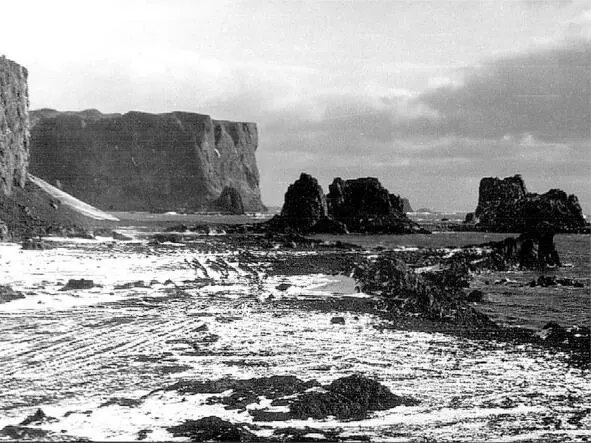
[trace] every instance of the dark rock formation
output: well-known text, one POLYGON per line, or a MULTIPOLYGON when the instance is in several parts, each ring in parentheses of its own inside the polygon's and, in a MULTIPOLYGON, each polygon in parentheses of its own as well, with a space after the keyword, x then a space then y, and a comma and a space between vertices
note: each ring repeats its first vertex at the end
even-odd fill
POLYGON ((235 214, 244 214, 245 212, 244 206, 241 195, 235 188, 228 186, 223 189, 223 190, 220 196, 214 201, 212 205, 212 209, 222 212, 226 213, 235 214))
POLYGON ((525 233, 516 238, 511 237, 499 242, 487 243, 492 248, 494 256, 490 258, 494 261, 508 265, 505 267, 517 266, 523 269, 534 269, 543 270, 548 267, 561 266, 560 259, 554 243, 554 233, 550 231, 541 232, 539 231, 525 233))
POLYGON ((299 179, 289 186, 285 196, 284 204, 281 212, 279 218, 292 228, 302 231, 309 231, 317 223, 322 219, 328 216, 327 204, 325 195, 321 187, 316 179, 308 174, 302 173, 299 179))
POLYGON ((183 423, 179 425, 166 428, 175 437, 188 437, 190 441, 197 442, 215 441, 224 442, 245 442, 258 440, 256 435, 249 431, 244 425, 234 424, 215 416, 211 416, 195 420, 187 420, 183 423))
POLYGON ((307 392, 298 397, 294 403, 290 405, 290 412, 293 417, 301 419, 313 418, 318 419, 324 419, 329 416, 333 416, 340 420, 363 419, 367 417, 369 412, 390 409, 402 405, 411 406, 418 405, 418 401, 414 399, 395 395, 389 389, 378 382, 360 375, 347 376, 336 380, 326 387, 326 392, 307 392))
POLYGON ((259 178, 255 157, 258 141, 256 124, 213 120, 207 115, 183 112, 156 114, 134 112, 106 115, 95 110, 61 113, 51 110, 31 111, 31 119, 35 123, 31 130, 31 172, 52 183, 60 183, 63 190, 102 209, 113 210, 187 211, 208 209, 226 187, 233 187, 240 195, 246 211, 260 211, 265 209, 260 199, 259 178))
POLYGON ((589 355, 591 351, 591 331, 589 327, 583 326, 575 326, 568 328, 563 327, 555 322, 549 322, 544 326, 539 334, 540 337, 548 344, 555 347, 578 350, 587 358, 587 363, 589 363, 589 355))
POLYGON ((469 292, 466 297, 466 301, 471 302, 480 302, 483 300, 484 294, 482 291, 476 289, 469 292))
POLYGON ((292 229, 304 233, 323 233, 344 234, 350 232, 385 233, 410 233, 419 231, 418 226, 403 214, 403 201, 399 196, 389 193, 376 178, 363 178, 345 181, 337 177, 329 187, 330 193, 326 196, 315 178, 303 172, 299 179, 288 187, 281 213, 270 221, 268 225, 272 230, 292 229))
POLYGON ((337 177, 329 187, 329 193, 327 197, 329 216, 345 224, 349 232, 386 233, 410 233, 419 231, 418 226, 405 216, 403 209, 403 200, 398 196, 390 193, 380 183, 377 178, 372 177, 349 180, 343 180, 337 177))
POLYGON ((53 417, 47 416, 42 409, 37 409, 37 411, 33 414, 24 419, 20 424, 20 426, 37 425, 48 423, 57 422, 58 420, 53 417))
POLYGON ((552 189, 544 194, 528 193, 523 180, 519 174, 503 179, 488 177, 481 180, 479 188, 479 202, 474 214, 467 214, 466 223, 473 223, 477 229, 495 232, 527 232, 537 229, 537 225, 544 223, 549 224, 555 232, 581 232, 589 229, 576 196, 567 194, 558 189, 552 189))
POLYGON ((23 67, 1 56, 0 61, 0 194, 7 195, 11 193, 13 186, 23 187, 26 181, 26 175, 29 157, 29 132, 27 70, 23 67))
POLYGON ((573 279, 567 277, 547 276, 541 275, 536 279, 532 280, 527 286, 534 287, 538 286, 541 287, 550 287, 559 285, 564 286, 580 288, 584 288, 585 284, 581 281, 573 279))
POLYGON ((47 438, 50 432, 42 429, 20 426, 8 425, 1 429, 0 430, 0 436, 9 438, 10 439, 18 441, 23 441, 27 440, 32 441, 39 441, 47 438))
MULTIPOLYGON (((361 375, 354 375, 337 379, 327 385, 320 385, 317 380, 304 381, 292 376, 275 376, 243 380, 223 379, 212 381, 200 381, 192 380, 180 381, 166 388, 181 394, 212 393, 222 394, 231 390, 231 394, 209 397, 207 404, 224 404, 226 409, 248 410, 256 421, 272 421, 313 418, 324 419, 331 415, 335 416, 339 419, 360 419, 367 418, 370 412, 384 410, 403 405, 411 406, 420 403, 415 399, 393 394, 388 388, 377 381, 361 375), (252 409, 247 406, 260 402, 262 396, 272 401, 271 406, 289 406, 289 412, 278 412, 261 409, 252 409), (310 388, 316 388, 313 392, 310 388)), ((177 427, 168 429, 179 436, 178 432, 194 428, 201 428, 201 424, 194 421, 185 422, 185 427, 177 427)), ((223 423, 216 421, 210 423, 216 428, 223 423)), ((194 438, 186 433, 182 435, 194 438)))
POLYGON ((51 245, 48 243, 38 238, 27 238, 21 242, 21 246, 23 250, 40 250, 51 249, 51 245))
POLYGON ((402 198, 402 203, 403 207, 402 210, 404 213, 413 212, 413 210, 409 201, 410 200, 406 198, 402 198))
POLYGON ((0 285, 0 303, 4 303, 15 300, 25 298, 24 294, 23 294, 19 291, 17 291, 13 290, 10 286, 4 285, 0 285))
POLYGON ((410 268, 394 254, 385 252, 375 258, 371 258, 357 264, 354 270, 353 275, 362 291, 383 296, 389 310, 396 315, 407 316, 414 316, 439 322, 447 322, 463 328, 474 330, 494 330, 499 327, 484 314, 478 311, 468 304, 463 290, 466 286, 468 269, 461 263, 439 263, 446 267, 440 272, 417 272, 410 268))
POLYGON ((89 289, 95 287, 93 280, 81 279, 70 279, 65 286, 60 289, 60 291, 76 290, 81 289, 89 289))

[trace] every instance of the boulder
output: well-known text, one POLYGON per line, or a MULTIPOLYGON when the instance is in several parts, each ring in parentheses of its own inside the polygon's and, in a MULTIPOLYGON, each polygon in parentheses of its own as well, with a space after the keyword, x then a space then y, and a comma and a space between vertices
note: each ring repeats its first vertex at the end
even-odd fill
POLYGON ((482 302, 484 295, 485 294, 481 291, 476 289, 469 292, 466 297, 466 301, 471 302, 482 302))
POLYGON ((534 269, 543 270, 549 267, 561 266, 561 262, 554 241, 554 233, 550 230, 542 230, 532 231, 522 234, 518 238, 512 237, 508 238, 499 242, 493 242, 486 244, 492 248, 495 260, 505 263, 507 267, 516 266, 525 269, 534 269))
POLYGON ((294 418, 303 419, 313 418, 318 419, 324 419, 329 416, 333 416, 340 420, 359 419, 367 418, 369 412, 385 410, 403 405, 410 406, 418 405, 418 401, 414 399, 395 395, 386 387, 375 380, 359 375, 354 375, 335 380, 325 388, 326 392, 306 392, 296 399, 290 406, 290 413, 294 418))
POLYGON ((94 280, 80 279, 70 279, 65 286, 60 289, 60 291, 76 290, 85 289, 90 289, 96 286, 95 285, 93 281, 94 280))
POLYGON ((19 299, 21 299, 25 298, 24 294, 19 291, 17 291, 13 290, 10 286, 4 285, 0 285, 0 303, 4 303, 19 299))
POLYGON ((0 436, 9 438, 10 439, 18 441, 22 441, 26 440, 33 441, 39 441, 47 439, 50 432, 42 429, 34 428, 23 426, 8 425, 1 429, 0 430, 0 436))
POLYGON ((243 425, 234 424, 215 416, 211 416, 193 420, 187 420, 183 423, 179 425, 166 428, 174 437, 188 437, 190 441, 197 442, 215 441, 226 442, 236 442, 257 441, 257 436, 251 432, 243 425))
POLYGON ((212 205, 212 209, 217 210, 221 212, 240 215, 245 213, 244 205, 239 191, 233 187, 229 186, 225 186, 222 192, 219 197, 214 201, 212 205))
POLYGON ((50 249, 51 247, 48 243, 39 238, 28 238, 24 240, 23 240, 21 244, 22 249, 25 250, 41 250, 50 249))
POLYGON ((23 420, 20 424, 20 426, 36 425, 40 425, 40 424, 57 422, 58 420, 53 417, 47 416, 42 409, 37 409, 35 413, 29 416, 23 420))
POLYGON ((473 215, 467 215, 465 223, 474 223, 476 228, 483 230, 495 232, 525 232, 533 230, 541 223, 548 224, 556 233, 567 232, 584 232, 590 230, 584 217, 576 195, 569 195, 558 189, 552 189, 544 194, 529 193, 521 176, 516 175, 502 179, 490 177, 483 178, 480 183, 478 205, 473 215))

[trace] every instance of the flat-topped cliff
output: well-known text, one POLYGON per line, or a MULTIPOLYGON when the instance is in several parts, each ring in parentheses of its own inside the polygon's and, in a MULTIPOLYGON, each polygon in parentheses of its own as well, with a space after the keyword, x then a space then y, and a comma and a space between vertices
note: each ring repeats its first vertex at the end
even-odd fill
POLYGON ((62 112, 44 109, 31 112, 31 172, 90 204, 106 210, 190 211, 214 209, 220 206, 215 203, 225 189, 234 189, 241 199, 246 212, 266 210, 260 199, 259 176, 255 155, 258 144, 257 124, 214 120, 208 115, 184 112, 157 114, 130 112, 123 114, 103 114, 96 110, 77 112, 62 112))
POLYGON ((0 194, 9 195, 12 191, 13 186, 24 187, 29 157, 29 131, 27 70, 18 64, 2 56, 0 60, 0 194))

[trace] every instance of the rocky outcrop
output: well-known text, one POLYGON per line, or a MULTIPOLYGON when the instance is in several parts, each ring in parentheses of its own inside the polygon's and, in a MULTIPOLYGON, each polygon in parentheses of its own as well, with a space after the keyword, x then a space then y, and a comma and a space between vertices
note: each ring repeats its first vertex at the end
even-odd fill
POLYGON ((223 189, 221 194, 212 204, 212 209, 225 213, 234 214, 244 214, 245 212, 244 206, 241 195, 235 188, 228 186, 223 189))
POLYGON ((308 174, 302 173, 298 179, 288 187, 285 197, 280 217, 287 224, 297 230, 304 231, 308 231, 322 219, 328 217, 328 212, 326 198, 323 190, 316 179, 308 174))
POLYGON ((523 269, 538 269, 543 270, 549 267, 561 266, 560 258, 555 246, 554 239, 554 233, 548 230, 544 232, 530 232, 522 234, 516 238, 511 237, 499 242, 489 243, 495 255, 494 259, 500 263, 504 263, 507 267, 516 266, 523 269))
POLYGON ((336 177, 329 187, 330 192, 327 197, 315 178, 303 172, 298 179, 287 190, 281 213, 269 222, 271 229, 279 230, 292 229, 299 232, 310 233, 327 233, 342 234, 350 232, 385 233, 410 233, 419 231, 418 226, 403 214, 403 203, 401 197, 389 193, 376 178, 363 178, 346 181, 336 177))
POLYGON ((404 213, 413 212, 409 199, 406 198, 402 198, 403 211, 404 213))
POLYGON ((63 190, 93 205, 106 210, 192 211, 209 209, 225 188, 230 187, 239 193, 246 211, 260 211, 265 209, 261 201, 259 187, 259 175, 255 158, 258 141, 257 124, 214 120, 206 115, 183 112, 160 114, 133 112, 122 114, 103 114, 95 110, 62 113, 46 109, 31 112, 31 119, 35 123, 31 130, 31 172, 53 184, 59 183, 63 190))
POLYGON ((418 226, 407 218, 403 210, 403 201, 398 195, 390 194, 387 189, 383 187, 377 178, 369 177, 349 180, 343 180, 339 178, 335 178, 329 188, 329 193, 327 197, 329 215, 336 220, 345 224, 350 232, 385 233, 410 233, 418 231, 418 226))
POLYGON ((488 177, 481 180, 479 188, 479 201, 475 212, 467 215, 465 223, 472 224, 477 229, 494 232, 529 232, 536 229, 542 223, 549 225, 556 232, 581 232, 589 229, 576 196, 567 194, 559 189, 552 189, 544 194, 529 193, 520 174, 503 179, 488 177))
POLYGON ((3 55, 0 59, 0 194, 9 195, 12 190, 13 186, 23 187, 26 181, 26 175, 29 157, 29 131, 27 70, 15 62, 8 60, 3 55))

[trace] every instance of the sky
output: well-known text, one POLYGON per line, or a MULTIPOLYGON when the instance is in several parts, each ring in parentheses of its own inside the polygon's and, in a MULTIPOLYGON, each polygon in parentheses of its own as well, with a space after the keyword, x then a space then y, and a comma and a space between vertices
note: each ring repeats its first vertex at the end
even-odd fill
POLYGON ((410 199, 412 207, 468 211, 475 209, 481 177, 522 174, 529 191, 541 193, 556 187, 577 195, 585 213, 591 213, 591 0, 451 0, 328 0, 306 1, 272 0, 233 1, 147 0, 51 0, 1 0, 0 53, 28 68, 31 110, 46 107, 64 111, 96 108, 103 112, 143 111, 159 113, 179 110, 208 114, 217 119, 257 122, 259 133, 257 157, 264 203, 280 207, 287 187, 304 171, 317 177, 326 190, 333 178, 377 177, 392 192, 410 199))

